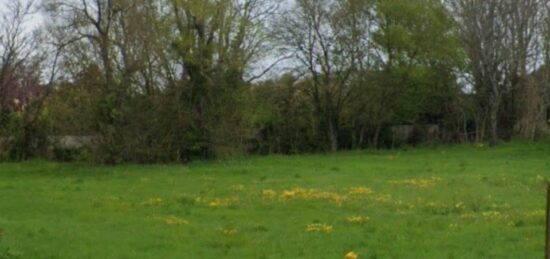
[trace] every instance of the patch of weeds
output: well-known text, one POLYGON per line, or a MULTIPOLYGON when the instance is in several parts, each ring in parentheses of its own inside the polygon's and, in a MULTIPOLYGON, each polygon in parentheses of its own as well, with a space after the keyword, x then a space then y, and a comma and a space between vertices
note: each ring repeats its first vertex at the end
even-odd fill
POLYGON ((237 173, 239 175, 246 175, 250 174, 250 171, 247 169, 240 169, 242 170, 238 170, 237 173))
POLYGON ((459 172, 465 172, 466 170, 467 165, 466 162, 462 161, 459 163, 459 172))
POLYGON ((193 198, 188 196, 182 196, 177 199, 178 203, 184 207, 191 207, 195 205, 196 203, 196 199, 193 198))
POLYGON ((0 259, 17 259, 22 258, 20 257, 11 251, 10 250, 9 248, 0 248, 0 259))
POLYGON ((253 230, 253 231, 258 232, 267 232, 268 230, 268 228, 263 225, 258 225, 254 227, 253 230))
POLYGON ((471 196, 464 199, 468 201, 468 204, 466 205, 472 212, 477 213, 482 211, 485 210, 486 205, 487 201, 485 199, 476 196, 472 197, 471 196))
POLYGON ((525 221, 524 221, 520 219, 516 220, 510 221, 508 225, 514 227, 518 228, 526 226, 526 225, 525 221))
POLYGON ((1 243, 4 236, 4 230, 2 229, 0 229, 0 259, 16 259, 21 258, 7 248, 2 247, 1 243))
POLYGON ((212 247, 220 251, 223 256, 227 256, 231 250, 239 248, 245 246, 249 241, 242 235, 238 229, 231 225, 227 225, 217 230, 219 231, 219 236, 211 244, 212 247))
POLYGON ((430 214, 442 216, 446 216, 452 213, 454 209, 444 204, 437 202, 430 202, 426 204, 425 204, 424 208, 426 212, 430 213, 430 214))

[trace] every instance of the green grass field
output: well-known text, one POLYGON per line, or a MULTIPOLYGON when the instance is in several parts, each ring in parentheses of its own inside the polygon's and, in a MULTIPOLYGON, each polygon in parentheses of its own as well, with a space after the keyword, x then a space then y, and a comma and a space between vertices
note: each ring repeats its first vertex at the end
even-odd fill
POLYGON ((95 167, 90 165, 37 162, 0 164, 0 258, 298 258, 344 258, 347 253, 354 252, 361 258, 542 258, 544 254, 545 222, 545 178, 550 177, 550 144, 508 144, 494 149, 470 146, 377 152, 371 151, 343 153, 331 155, 277 156, 233 159, 228 161, 194 163, 190 165, 95 167))

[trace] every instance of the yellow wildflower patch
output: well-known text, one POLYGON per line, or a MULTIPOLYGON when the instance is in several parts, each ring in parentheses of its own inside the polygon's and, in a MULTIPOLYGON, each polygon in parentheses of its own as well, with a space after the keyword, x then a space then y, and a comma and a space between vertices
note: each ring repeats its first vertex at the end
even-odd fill
POLYGON ((434 186, 441 181, 442 181, 442 178, 437 177, 434 177, 430 178, 424 178, 414 179, 416 178, 401 180, 393 180, 388 182, 389 184, 396 185, 411 186, 409 187, 425 188, 432 187, 434 186))
POLYGON ((346 200, 346 197, 341 195, 337 193, 321 191, 314 189, 308 189, 297 188, 289 190, 285 190, 280 194, 280 199, 285 200, 316 200, 327 201, 336 203, 340 205, 346 200))
POLYGON ((358 224, 360 225, 371 219, 369 217, 357 216, 351 216, 347 218, 347 220, 348 222, 354 224, 358 224))
POLYGON ((371 189, 366 187, 353 187, 355 188, 350 188, 348 192, 349 195, 360 196, 368 196, 374 193, 375 192, 371 189))
POLYGON ((168 217, 161 218, 164 222, 165 224, 170 225, 188 225, 189 223, 190 222, 182 218, 176 216, 170 215, 172 216, 166 216, 168 217))
POLYGON ((220 229, 220 232, 224 235, 229 236, 233 236, 238 234, 238 230, 235 228, 230 227, 227 227, 220 229))
POLYGON ((236 204, 239 202, 239 198, 237 197, 231 197, 229 198, 216 198, 207 202, 208 206, 214 208, 224 207, 228 207, 236 204))
POLYGON ((387 194, 382 194, 384 195, 380 195, 374 199, 376 202, 381 203, 389 203, 393 202, 393 199, 391 195, 387 194))
POLYGON ((307 226, 306 231, 307 232, 328 233, 331 233, 333 230, 333 226, 326 224, 311 224, 307 226))
POLYGON ((546 215, 546 211, 544 210, 537 210, 533 211, 527 212, 523 214, 525 217, 532 218, 544 218, 546 215))
POLYGON ((281 199, 285 200, 289 200, 294 199, 297 197, 302 196, 305 192, 305 190, 304 189, 297 188, 290 190, 286 190, 281 193, 281 199))
POLYGON ((358 258, 358 254, 355 252, 352 251, 348 253, 344 256, 344 259, 356 259, 358 258))
POLYGON ((508 218, 508 216, 501 213, 502 212, 496 211, 485 211, 487 212, 483 212, 482 215, 485 219, 491 220, 504 219, 508 218))
POLYGON ((273 190, 269 189, 265 190, 262 191, 262 195, 264 198, 268 198, 271 199, 275 197, 276 197, 277 193, 273 190))

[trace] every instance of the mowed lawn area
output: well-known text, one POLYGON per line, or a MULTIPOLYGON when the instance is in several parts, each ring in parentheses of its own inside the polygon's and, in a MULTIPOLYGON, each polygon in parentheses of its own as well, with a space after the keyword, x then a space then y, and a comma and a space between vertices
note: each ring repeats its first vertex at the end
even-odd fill
POLYGON ((131 165, 112 167, 44 162, 9 163, 0 165, 0 258, 294 258, 343 258, 352 251, 360 258, 542 258, 544 254, 546 193, 545 179, 550 177, 550 144, 529 144, 521 143, 489 148, 481 146, 465 146, 387 151, 365 151, 323 155, 279 156, 257 157, 177 165, 155 166, 131 165))

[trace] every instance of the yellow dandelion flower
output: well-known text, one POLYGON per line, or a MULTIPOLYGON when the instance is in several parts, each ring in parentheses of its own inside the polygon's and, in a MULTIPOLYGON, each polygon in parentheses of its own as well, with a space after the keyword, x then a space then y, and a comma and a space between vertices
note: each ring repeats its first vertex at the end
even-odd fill
POLYGON ((223 206, 222 205, 222 201, 220 199, 216 199, 208 203, 208 206, 215 208, 223 206))
POLYGON ((270 199, 274 198, 277 194, 274 190, 268 189, 267 190, 263 190, 262 192, 262 196, 265 198, 269 198, 270 199))
POLYGON ((224 235, 229 236, 233 236, 238 234, 238 230, 236 228, 228 227, 226 228, 224 228, 220 229, 220 232, 224 235))
POLYGON ((189 223, 190 222, 182 218, 175 216, 171 215, 171 216, 166 217, 161 220, 163 220, 165 224, 170 225, 188 225, 189 223))
POLYGON ((296 191, 292 190, 286 190, 281 194, 281 198, 285 200, 289 200, 294 198, 295 196, 296 198, 296 191))
POLYGON ((533 211, 524 213, 524 216, 530 218, 542 218, 546 216, 546 211, 544 210, 537 210, 533 211))
MULTIPOLYGON (((340 205, 346 200, 346 196, 344 196, 334 192, 330 192, 322 191, 314 189, 308 189, 296 188, 289 190, 285 190, 279 195, 280 199, 285 201, 292 200, 312 200, 333 202, 340 205)), ((267 189, 264 193, 264 197, 274 195, 267 189)))
POLYGON ((356 252, 350 251, 352 252, 347 253, 344 258, 345 259, 356 259, 358 258, 358 254, 356 252))
POLYGON ((375 198, 375 201, 379 203, 389 203, 393 201, 393 199, 391 195, 379 195, 379 196, 375 198))
POLYGON ((236 204, 239 202, 239 198, 237 197, 231 197, 229 198, 216 198, 207 203, 209 207, 215 208, 224 207, 228 207, 236 204))
POLYGON ((369 217, 357 216, 351 216, 347 218, 347 220, 348 222, 354 224, 362 224, 371 219, 369 217))
POLYGON ((426 188, 435 186, 438 182, 442 181, 442 178, 436 177, 431 177, 433 178, 417 179, 412 178, 414 179, 396 180, 395 180, 387 182, 393 185, 401 185, 420 188, 426 188))
POLYGON ((505 215, 498 211, 485 211, 487 212, 483 212, 482 215, 483 217, 489 220, 504 219, 508 218, 508 215, 505 215))
POLYGON ((307 232, 328 233, 331 233, 333 230, 333 226, 326 224, 311 224, 307 226, 306 231, 307 232))
POLYGON ((348 193, 351 195, 362 196, 366 196, 370 195, 375 192, 371 189, 366 187, 353 187, 355 188, 350 188, 348 193))

